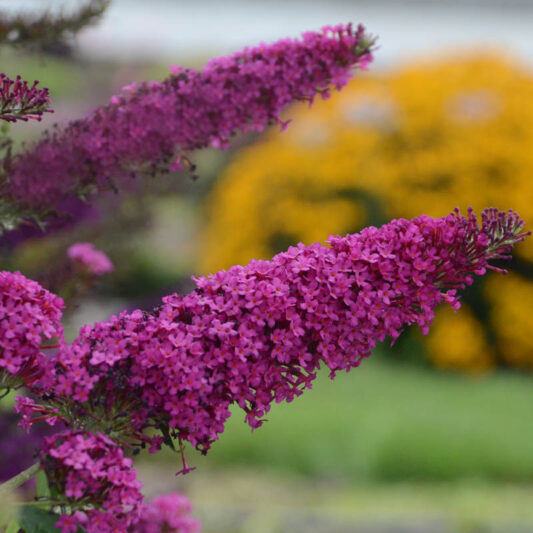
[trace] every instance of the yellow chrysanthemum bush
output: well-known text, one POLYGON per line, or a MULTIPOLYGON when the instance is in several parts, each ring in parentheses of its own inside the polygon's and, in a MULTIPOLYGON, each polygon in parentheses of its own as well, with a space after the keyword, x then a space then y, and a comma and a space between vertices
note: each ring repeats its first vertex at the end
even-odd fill
MULTIPOLYGON (((262 142, 240 151, 215 185, 209 201, 210 220, 206 228, 201 268, 206 272, 258 258, 266 258, 290 244, 322 240, 324 235, 353 232, 368 224, 379 225, 393 217, 412 217, 422 213, 441 217, 457 206, 464 210, 470 205, 477 211, 490 204, 502 209, 517 208, 529 227, 533 219, 533 73, 513 61, 492 53, 463 53, 451 58, 429 58, 395 71, 356 79, 338 98, 315 103, 313 114, 294 107, 289 116, 295 119, 285 133, 267 135, 262 142)), ((460 316, 446 309, 437 313, 432 337, 424 339, 424 350, 436 367, 477 371, 499 364, 533 368, 533 340, 529 333, 533 328, 533 240, 519 245, 512 281, 488 276, 485 285, 466 294, 460 316)))

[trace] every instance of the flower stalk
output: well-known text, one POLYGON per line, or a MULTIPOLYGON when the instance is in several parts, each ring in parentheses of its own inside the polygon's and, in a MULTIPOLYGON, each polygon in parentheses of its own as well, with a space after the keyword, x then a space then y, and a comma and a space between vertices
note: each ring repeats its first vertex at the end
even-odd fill
POLYGON ((40 463, 37 462, 15 476, 0 485, 0 498, 7 493, 11 492, 31 479, 40 471, 41 467, 40 463))

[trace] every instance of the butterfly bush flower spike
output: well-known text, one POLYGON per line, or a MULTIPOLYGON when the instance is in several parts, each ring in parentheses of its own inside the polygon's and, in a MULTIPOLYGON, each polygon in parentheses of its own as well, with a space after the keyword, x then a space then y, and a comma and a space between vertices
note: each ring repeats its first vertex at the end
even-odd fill
MULTIPOLYGON (((336 372, 357 367, 379 342, 396 339, 406 327, 415 323, 427 334, 437 305, 444 301, 458 309, 459 291, 491 267, 489 261, 508 258, 513 245, 524 238, 523 222, 514 212, 484 211, 480 225, 470 210, 466 218, 457 211, 444 218, 419 217, 412 220, 397 219, 379 228, 370 227, 354 235, 330 237, 327 244, 297 245, 267 261, 257 261, 196 279, 196 289, 188 295, 169 295, 155 312, 127 311, 106 321, 83 327, 74 342, 58 352, 54 390, 56 395, 41 408, 66 418, 74 428, 85 412, 92 412, 94 423, 106 433, 112 433, 125 444, 150 445, 153 452, 163 443, 173 446, 171 437, 188 442, 205 453, 223 431, 231 404, 240 405, 251 428, 259 427, 273 402, 291 401, 312 385, 318 369, 325 364, 334 378, 336 372)), ((27 421, 31 417, 32 405, 19 406, 27 421)))
POLYGON ((300 39, 285 39, 269 45, 264 44, 238 52, 233 55, 214 59, 198 71, 180 67, 172 67, 171 74, 165 81, 132 84, 111 99, 109 104, 98 109, 84 119, 72 122, 65 128, 52 131, 30 150, 14 159, 10 175, 10 194, 21 203, 34 207, 51 209, 74 192, 87 193, 115 188, 110 180, 129 180, 134 176, 191 165, 184 153, 209 146, 226 148, 231 137, 238 131, 259 131, 272 122, 281 124, 280 111, 295 101, 311 101, 318 94, 328 98, 331 87, 339 89, 345 85, 355 68, 365 68, 370 60, 373 41, 366 36, 362 25, 355 29, 349 24, 325 28, 320 32, 308 32, 300 39))

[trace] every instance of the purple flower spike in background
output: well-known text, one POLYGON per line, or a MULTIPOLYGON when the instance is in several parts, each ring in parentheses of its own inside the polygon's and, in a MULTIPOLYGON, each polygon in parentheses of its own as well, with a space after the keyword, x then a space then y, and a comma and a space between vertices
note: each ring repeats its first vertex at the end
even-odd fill
POLYGON ((331 87, 339 89, 345 85, 355 68, 365 68, 372 59, 371 51, 373 40, 367 37, 361 25, 355 30, 349 24, 325 28, 320 32, 306 32, 300 40, 285 39, 272 44, 248 48, 231 56, 214 59, 199 71, 172 66, 171 76, 164 81, 134 84, 127 87, 106 106, 97 109, 85 119, 72 122, 66 128, 53 131, 26 153, 14 158, 9 176, 9 193, 20 204, 47 211, 54 208, 71 193, 89 194, 114 188, 112 179, 125 180, 147 172, 164 171, 190 165, 184 153, 211 145, 226 148, 230 138, 238 131, 260 131, 268 124, 281 122, 280 111, 294 101, 312 101, 317 93, 327 98, 331 87))

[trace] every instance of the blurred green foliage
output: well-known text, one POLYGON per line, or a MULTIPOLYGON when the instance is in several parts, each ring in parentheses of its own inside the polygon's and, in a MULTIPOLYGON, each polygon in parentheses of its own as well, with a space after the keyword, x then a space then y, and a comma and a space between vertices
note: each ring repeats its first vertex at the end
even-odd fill
MULTIPOLYGON (((12 76, 20 75, 31 83, 34 80, 39 80, 40 86, 49 88, 52 102, 56 99, 78 94, 83 89, 84 83, 84 66, 71 61, 67 61, 57 58, 32 54, 31 55, 15 52, 2 50, 2 70, 12 76)), ((44 117, 49 122, 53 122, 53 117, 44 117)))

